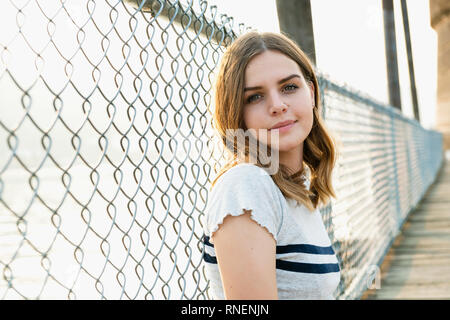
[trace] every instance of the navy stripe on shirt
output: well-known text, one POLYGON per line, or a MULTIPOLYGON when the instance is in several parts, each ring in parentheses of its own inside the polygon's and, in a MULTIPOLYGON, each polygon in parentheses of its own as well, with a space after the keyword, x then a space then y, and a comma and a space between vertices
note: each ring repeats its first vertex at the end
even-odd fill
POLYGON ((214 245, 213 244, 209 242, 210 237, 205 235, 204 234, 203 240, 204 244, 205 244, 209 246, 214 248, 214 245))
POLYGON ((217 264, 217 258, 210 255, 206 253, 204 253, 203 260, 204 258, 205 262, 211 263, 213 264, 217 264))
MULTIPOLYGON (((324 273, 339 272, 340 271, 339 264, 335 263, 316 264, 308 263, 303 263, 287 261, 276 259, 276 269, 295 272, 303 273, 324 274, 324 273)), ((217 264, 217 258, 210 255, 205 252, 203 258, 207 263, 217 264)))
POLYGON ((333 272, 340 272, 339 264, 335 263, 316 264, 308 263, 304 263, 294 262, 276 259, 276 268, 283 270, 296 272, 307 273, 321 274, 333 272))
POLYGON ((276 249, 276 253, 279 254, 289 253, 296 252, 314 254, 321 254, 330 255, 334 254, 333 248, 330 246, 326 247, 318 246, 307 244, 289 244, 291 245, 277 246, 276 249))

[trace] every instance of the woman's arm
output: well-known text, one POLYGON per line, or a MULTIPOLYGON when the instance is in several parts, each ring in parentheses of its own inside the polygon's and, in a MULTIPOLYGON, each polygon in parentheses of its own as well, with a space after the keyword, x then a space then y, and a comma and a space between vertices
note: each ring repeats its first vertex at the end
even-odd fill
POLYGON ((227 215, 223 222, 211 237, 214 246, 226 299, 234 300, 245 299, 253 300, 260 299, 278 299, 276 280, 276 242, 274 238, 266 229, 250 218, 250 211, 238 216, 227 215))

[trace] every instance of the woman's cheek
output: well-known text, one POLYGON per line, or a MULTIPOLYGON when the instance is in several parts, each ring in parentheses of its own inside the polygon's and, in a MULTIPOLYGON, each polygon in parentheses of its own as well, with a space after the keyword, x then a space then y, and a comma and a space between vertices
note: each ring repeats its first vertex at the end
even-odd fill
POLYGON ((306 136, 310 135, 309 134, 312 129, 313 124, 314 120, 313 111, 309 112, 305 115, 304 115, 303 119, 303 123, 302 125, 307 134, 306 136))

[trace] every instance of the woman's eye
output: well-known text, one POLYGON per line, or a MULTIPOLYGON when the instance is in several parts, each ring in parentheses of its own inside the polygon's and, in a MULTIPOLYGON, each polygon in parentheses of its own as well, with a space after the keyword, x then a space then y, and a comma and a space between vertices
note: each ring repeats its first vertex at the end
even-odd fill
POLYGON ((247 98, 247 103, 250 103, 258 99, 260 96, 259 94, 254 94, 247 98))
POLYGON ((285 86, 284 89, 286 91, 293 91, 299 87, 294 84, 289 84, 285 86))

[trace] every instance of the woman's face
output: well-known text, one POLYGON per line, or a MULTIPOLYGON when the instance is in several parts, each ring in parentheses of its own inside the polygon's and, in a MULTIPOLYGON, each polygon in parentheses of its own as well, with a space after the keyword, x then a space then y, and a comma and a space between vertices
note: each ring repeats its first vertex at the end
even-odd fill
POLYGON ((302 154, 304 141, 311 132, 313 121, 314 87, 311 82, 306 82, 300 68, 296 62, 278 51, 267 50, 251 59, 245 71, 244 92, 244 121, 247 129, 255 129, 258 140, 279 150, 280 160, 290 154, 302 154), (270 139, 271 130, 278 130, 279 138, 278 144, 271 144, 270 139), (279 123, 286 121, 295 121, 287 128, 271 129, 279 123))

